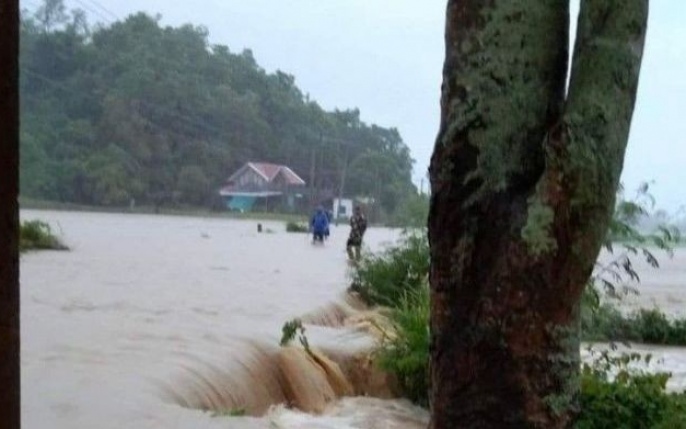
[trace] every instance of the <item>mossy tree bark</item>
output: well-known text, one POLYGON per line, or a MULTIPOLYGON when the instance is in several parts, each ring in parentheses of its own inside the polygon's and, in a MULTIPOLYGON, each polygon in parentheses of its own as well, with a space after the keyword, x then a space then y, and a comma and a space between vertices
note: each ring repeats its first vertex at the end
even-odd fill
POLYGON ((432 194, 429 222, 431 253, 431 384, 432 428, 560 428, 572 425, 578 388, 577 305, 600 249, 613 209, 634 105, 647 22, 648 0, 582 0, 569 89, 565 94, 568 52, 569 0, 449 0, 447 10, 446 47, 441 104, 441 124, 430 166, 432 194))
POLYGON ((19 274, 18 251, 18 211, 17 206, 19 159, 19 134, 18 77, 19 5, 17 0, 0 1, 0 241, 0 428, 15 429, 20 428, 20 355, 19 332, 19 274))

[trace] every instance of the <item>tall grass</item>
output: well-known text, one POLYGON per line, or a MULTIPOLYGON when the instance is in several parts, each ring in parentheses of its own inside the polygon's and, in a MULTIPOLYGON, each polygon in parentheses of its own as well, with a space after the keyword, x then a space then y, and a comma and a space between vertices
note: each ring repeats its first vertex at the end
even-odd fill
POLYGON ((385 339, 378 353, 378 362, 381 368, 394 374, 398 381, 400 387, 408 399, 422 406, 428 406, 429 381, 429 373, 428 369, 430 336, 429 325, 430 302, 428 284, 424 283, 423 287, 408 291, 404 294, 398 306, 391 311, 391 320, 395 331, 393 335, 385 339))

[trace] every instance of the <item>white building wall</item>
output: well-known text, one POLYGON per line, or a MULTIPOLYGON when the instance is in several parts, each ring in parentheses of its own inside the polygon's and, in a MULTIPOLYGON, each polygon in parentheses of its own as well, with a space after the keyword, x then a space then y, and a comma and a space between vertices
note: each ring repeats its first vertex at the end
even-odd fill
POLYGON ((335 198, 333 201, 333 208, 334 218, 343 218, 348 219, 352 216, 353 208, 353 201, 350 199, 341 199, 335 198))

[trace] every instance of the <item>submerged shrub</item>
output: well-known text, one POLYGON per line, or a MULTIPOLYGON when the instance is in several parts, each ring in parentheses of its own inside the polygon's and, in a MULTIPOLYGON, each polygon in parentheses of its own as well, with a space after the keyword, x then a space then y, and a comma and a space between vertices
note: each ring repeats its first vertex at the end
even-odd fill
POLYGON ((248 413, 247 412, 245 408, 235 408, 231 409, 226 409, 215 411, 212 412, 211 416, 216 418, 217 417, 240 417, 244 416, 248 413))
POLYGON ((280 341, 280 346, 287 346, 297 337, 299 341, 305 350, 310 352, 309 343, 305 333, 306 330, 301 321, 301 320, 296 318, 286 322, 284 324, 282 327, 282 337, 280 341))
POLYGON ((686 319, 670 320, 664 313, 657 309, 641 309, 626 316, 621 313, 617 308, 608 303, 604 303, 596 308, 592 313, 582 317, 582 339, 589 341, 619 341, 666 345, 686 345, 686 319))
POLYGON ((399 305, 409 291, 417 291, 425 286, 430 264, 428 239, 423 230, 422 232, 407 233, 398 245, 389 248, 380 254, 365 256, 357 265, 353 275, 353 283, 350 290, 358 292, 361 298, 370 305, 378 305, 395 307, 399 305))
POLYGON ((587 307, 582 304, 581 333, 582 340, 587 341, 636 341, 637 335, 633 328, 628 322, 624 315, 620 312, 618 308, 608 303, 603 303, 591 311, 586 312, 587 307))
POLYGON ((304 223, 300 223, 292 221, 290 221, 286 223, 286 231, 289 232, 301 233, 305 233, 309 232, 309 226, 304 223))
POLYGON ((20 228, 20 244, 19 246, 21 251, 43 249, 66 250, 67 248, 57 237, 53 232, 49 224, 40 220, 32 220, 28 221, 22 222, 20 228))

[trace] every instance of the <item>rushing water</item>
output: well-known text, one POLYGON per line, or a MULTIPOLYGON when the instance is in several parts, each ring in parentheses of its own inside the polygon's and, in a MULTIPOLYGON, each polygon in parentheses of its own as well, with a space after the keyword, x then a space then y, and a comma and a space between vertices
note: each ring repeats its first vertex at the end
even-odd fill
MULTIPOLYGON (((21 256, 22 308, 22 399, 23 427, 31 429, 55 428, 76 429, 107 428, 421 428, 428 422, 427 414, 403 401, 356 397, 334 402, 322 415, 312 416, 279 406, 268 408, 276 381, 266 357, 277 348, 282 322, 339 301, 347 285, 347 266, 344 248, 348 226, 333 227, 331 239, 323 246, 312 246, 307 235, 286 233, 281 222, 261 222, 267 232, 257 233, 257 222, 211 218, 34 211, 21 211, 22 219, 42 219, 51 223, 72 250, 68 252, 36 252, 21 256), (263 417, 220 417, 193 407, 218 408, 244 402, 262 402, 266 413, 263 417)), ((686 277, 686 256, 664 262, 662 270, 644 274, 642 289, 644 296, 677 312, 684 307, 681 283, 686 277)), ((360 347, 369 341, 352 330, 307 327, 311 341, 328 349, 360 347)), ((676 373, 672 387, 685 387, 686 355, 681 349, 651 348, 662 366, 676 373)), ((398 237, 398 230, 371 228, 365 239, 374 250, 398 237)))

